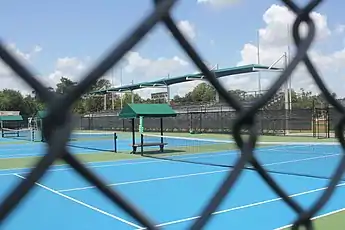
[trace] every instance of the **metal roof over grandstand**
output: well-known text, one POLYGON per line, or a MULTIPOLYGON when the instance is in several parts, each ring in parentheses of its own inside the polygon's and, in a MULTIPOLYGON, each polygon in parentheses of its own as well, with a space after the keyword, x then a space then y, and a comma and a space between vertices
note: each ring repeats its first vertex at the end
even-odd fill
MULTIPOLYGON (((181 83, 194 80, 200 80, 204 79, 203 73, 198 73, 194 74, 190 74, 179 76, 180 77, 165 78, 154 81, 148 82, 144 82, 136 84, 129 85, 117 87, 91 92, 91 94, 106 94, 109 92, 118 92, 131 91, 144 88, 162 87, 166 87, 170 85, 181 83)), ((256 64, 250 64, 252 65, 247 65, 234 67, 230 68, 225 68, 211 71, 216 75, 216 78, 219 78, 227 76, 241 74, 257 72, 262 71, 281 71, 281 68, 270 67, 256 64)))

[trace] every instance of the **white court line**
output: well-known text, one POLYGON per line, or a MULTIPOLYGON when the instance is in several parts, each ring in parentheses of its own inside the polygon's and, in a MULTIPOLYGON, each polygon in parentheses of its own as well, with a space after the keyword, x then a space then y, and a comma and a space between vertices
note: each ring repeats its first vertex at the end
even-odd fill
MULTIPOLYGON (((258 202, 240 206, 235 207, 218 211, 212 213, 212 215, 217 215, 226 213, 230 212, 247 208, 249 208, 266 204, 276 202, 282 200, 282 198, 273 198, 275 199, 266 200, 258 202)), ((182 219, 167 222, 156 225, 156 227, 161 227, 176 224, 193 220, 199 219, 201 216, 195 216, 182 219)), ((327 187, 324 187, 316 189, 290 195, 289 197, 291 198, 305 195, 313 193, 322 191, 327 189, 327 187)), ((345 183, 342 183, 337 185, 337 187, 341 187, 345 185, 345 183)), ((137 229, 140 230, 138 229, 142 230, 147 228, 145 228, 141 227, 137 229)))
MULTIPOLYGON (((197 173, 189 174, 185 174, 173 176, 164 177, 147 179, 142 180, 130 181, 117 183, 105 185, 109 187, 114 186, 124 185, 141 183, 148 182, 158 181, 162 180, 166 180, 182 178, 191 177, 195 176, 213 174, 218 173, 227 172, 230 170, 228 169, 223 169, 225 170, 210 171, 197 173)), ((58 190, 60 192, 64 192, 79 191, 83 190, 92 189, 96 188, 96 186, 85 186, 87 187, 74 188, 70 189, 66 189, 58 190)))
MULTIPOLYGON (((89 168, 102 168, 113 167, 133 165, 147 164, 151 164, 163 162, 169 162, 166 160, 156 160, 158 159, 146 160, 146 161, 141 158, 135 158, 137 159, 115 160, 113 164, 95 165, 91 165, 96 163, 95 162, 85 164, 89 168), (123 161, 127 161, 124 163, 119 163, 123 161)), ((228 153, 216 153, 218 152, 212 153, 199 153, 195 154, 195 153, 180 155, 173 156, 173 158, 177 158, 182 160, 189 159, 195 159, 213 157, 223 156, 230 155, 235 155, 240 150, 234 149, 230 149, 228 153)), ((271 148, 267 147, 258 148, 257 150, 264 150, 268 151, 283 147, 288 148, 293 148, 306 147, 304 146, 299 146, 288 145, 284 146, 275 146, 271 148)), ((51 172, 65 171, 74 170, 74 169, 65 165, 61 165, 53 167, 61 167, 63 168, 50 169, 46 171, 51 172)), ((13 171, 18 170, 29 170, 34 168, 17 168, 0 170, 1 171, 10 171, 10 173, 0 173, 0 176, 6 176, 13 175, 13 171)), ((110 161, 105 161, 104 163, 112 162, 110 161)), ((176 163, 172 161, 168 161, 171 163, 176 163)), ((103 163, 102 161, 97 163, 103 163)), ((19 172, 22 173, 27 173, 25 172, 19 172)), ((228 150, 224 150, 223 152, 228 150)), ((175 162, 178 163, 180 162, 175 162)))
MULTIPOLYGON (((189 174, 185 174, 172 176, 155 178, 140 180, 131 181, 116 183, 106 185, 109 187, 122 185, 135 184, 149 182, 165 180, 177 179, 182 178, 197 176, 211 174, 220 173, 225 172, 230 170, 231 169, 227 169, 225 170, 221 170, 204 172, 189 174)), ((319 159, 337 156, 341 154, 332 154, 334 155, 329 155, 314 157, 306 158, 295 160, 290 160, 288 161, 276 162, 262 165, 265 166, 263 167, 293 163, 319 159)), ((73 188, 69 189, 65 189, 57 190, 60 192, 68 192, 85 190, 90 189, 94 189, 97 187, 95 186, 84 186, 86 187, 73 188)))
MULTIPOLYGON (((61 193, 55 190, 37 182, 35 184, 40 187, 53 193, 57 195, 65 198, 81 205, 97 212, 105 215, 112 218, 136 228, 140 228, 142 227, 138 225, 123 219, 117 216, 111 214, 100 209, 90 205, 78 200, 61 193)), ((26 178, 18 174, 12 174, 15 176, 20 178, 24 180, 26 180, 26 178)))

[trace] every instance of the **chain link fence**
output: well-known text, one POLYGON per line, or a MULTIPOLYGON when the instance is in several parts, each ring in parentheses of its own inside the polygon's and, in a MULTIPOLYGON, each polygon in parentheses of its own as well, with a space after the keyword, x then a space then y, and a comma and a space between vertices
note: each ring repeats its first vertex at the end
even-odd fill
MULTIPOLYGON (((198 133, 230 133, 231 129, 237 118, 237 112, 228 110, 214 111, 197 111, 195 110, 191 112, 178 112, 176 117, 172 118, 164 118, 164 132, 183 132, 194 131, 198 133)), ((310 109, 304 109, 284 110, 286 109, 267 110, 267 109, 258 111, 257 127, 261 135, 285 135, 289 133, 290 136, 296 133, 300 136, 304 134, 307 136, 311 136, 313 129, 314 117, 313 119, 314 109, 312 108, 310 109)), ((91 114, 93 115, 81 116, 74 116, 75 120, 74 119, 75 128, 79 130, 120 131, 126 132, 131 131, 131 122, 127 120, 119 118, 117 115, 91 114)), ((146 132, 160 132, 160 126, 156 119, 152 118, 145 118, 144 126, 146 132)), ((138 128, 138 122, 136 119, 135 124, 136 131, 138 128)))
POLYGON ((69 94, 58 96, 47 90, 45 86, 35 78, 33 73, 5 49, 4 43, 0 40, 0 57, 18 76, 33 88, 48 107, 48 113, 44 121, 44 135, 47 140, 48 150, 23 181, 10 192, 0 205, 0 220, 2 224, 34 187, 36 182, 40 180, 55 161, 61 159, 71 166, 76 172, 98 188, 99 192, 134 218, 147 229, 157 229, 155 223, 135 206, 126 199, 115 189, 110 189, 101 178, 96 175, 91 169, 87 168, 73 155, 69 151, 66 146, 72 130, 72 118, 71 109, 75 101, 99 78, 120 61, 123 56, 136 45, 159 23, 163 23, 170 32, 172 36, 197 67, 217 90, 221 97, 233 108, 237 111, 235 119, 231 128, 233 137, 242 153, 232 170, 228 174, 205 208, 201 211, 200 216, 189 229, 201 229, 206 225, 217 208, 226 196, 232 191, 245 167, 248 164, 252 165, 265 182, 269 185, 282 200, 296 212, 297 216, 293 223, 292 229, 298 229, 302 226, 306 229, 313 229, 311 219, 327 202, 332 195, 345 169, 345 154, 341 159, 326 189, 315 203, 310 208, 304 208, 296 201, 288 197, 288 193, 281 188, 258 161, 254 153, 258 137, 257 116, 258 111, 272 98, 291 75, 298 64, 304 63, 317 85, 333 108, 339 115, 335 127, 335 133, 341 146, 345 149, 345 143, 343 135, 345 116, 345 110, 332 96, 321 79, 307 53, 315 37, 315 24, 310 15, 313 10, 321 4, 322 0, 310 0, 302 7, 290 0, 280 0, 297 16, 292 27, 294 41, 296 48, 296 53, 285 70, 271 86, 269 90, 249 108, 244 106, 225 90, 205 64, 204 60, 196 50, 185 38, 176 25, 176 21, 172 18, 170 11, 179 0, 156 0, 154 9, 116 46, 110 49, 105 57, 100 60, 92 70, 85 75, 83 80, 69 94), (308 29, 307 35, 302 38, 299 32, 301 24, 306 24, 308 29), (248 130, 249 138, 244 140, 240 134, 243 129, 248 130))

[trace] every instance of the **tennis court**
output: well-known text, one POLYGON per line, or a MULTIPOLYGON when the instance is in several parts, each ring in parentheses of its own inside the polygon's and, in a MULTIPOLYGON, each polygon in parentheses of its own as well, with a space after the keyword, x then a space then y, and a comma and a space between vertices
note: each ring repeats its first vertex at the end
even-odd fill
MULTIPOLYGON (((143 157, 120 153, 130 151, 130 138, 121 137, 118 141, 118 153, 105 153, 88 148, 70 147, 71 151, 83 157, 93 157, 86 161, 88 166, 106 181, 109 186, 119 191, 157 224, 165 229, 183 229, 195 221, 203 208, 220 185, 231 168, 237 158, 239 152, 221 147, 228 143, 221 139, 214 140, 214 136, 202 136, 208 140, 187 137, 172 138, 166 135, 167 149, 188 149, 182 153, 150 154, 154 157, 143 157), (199 153, 201 149, 211 150, 199 153), (218 148, 211 148, 215 143, 218 148), (136 159, 122 159, 127 157, 136 159), (107 158, 102 158, 106 154, 107 158)), ((42 181, 36 184, 35 188, 4 225, 4 229, 141 229, 140 225, 122 210, 98 193, 97 189, 82 179, 71 168, 61 165, 56 165, 50 169, 42 181)), ((317 144, 310 142, 290 143, 281 143, 260 145, 256 153, 264 166, 285 190, 305 207, 309 206, 319 197, 340 157, 341 149, 338 145, 330 142, 317 144)), ((206 229, 222 229, 225 225, 230 229, 278 229, 287 225, 297 217, 294 213, 259 177, 255 171, 249 169, 244 171, 235 188, 217 210, 206 229)), ((43 154, 45 148, 42 143, 26 142, 2 138, 0 153, 1 161, 10 161, 6 168, 0 171, 0 197, 4 197, 14 185, 24 180, 30 169, 20 168, 18 162, 27 162, 43 154), (17 167, 12 169, 11 164, 17 167)), ((345 182, 339 185, 335 194, 319 215, 322 215, 345 208, 345 204, 341 198, 345 195, 345 182)), ((99 136, 92 138, 84 134, 83 139, 84 147, 112 148, 112 139, 99 136)), ((336 218, 337 223, 344 222, 343 218, 336 218)), ((327 226, 336 222, 332 219, 327 226)), ((331 218, 323 218, 319 220, 326 220, 331 218)))

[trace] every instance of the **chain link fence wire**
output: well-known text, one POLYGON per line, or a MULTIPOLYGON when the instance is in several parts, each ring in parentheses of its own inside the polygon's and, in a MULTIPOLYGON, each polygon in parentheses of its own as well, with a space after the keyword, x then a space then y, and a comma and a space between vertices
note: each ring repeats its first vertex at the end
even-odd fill
POLYGON ((175 21, 169 13, 178 0, 154 0, 155 7, 118 45, 113 47, 70 93, 62 96, 58 96, 47 90, 44 85, 35 78, 33 73, 5 49, 4 43, 0 40, 0 57, 13 71, 37 92, 39 96, 46 104, 48 108, 48 114, 44 120, 44 128, 43 133, 47 141, 48 149, 46 153, 21 183, 13 189, 0 205, 0 225, 8 217, 29 193, 35 185, 45 174, 50 166, 57 160, 61 159, 71 166, 78 173, 89 182, 95 185, 101 193, 135 219, 146 229, 158 229, 153 221, 116 191, 107 187, 105 182, 73 156, 66 147, 73 128, 71 124, 72 113, 70 112, 73 104, 99 78, 120 61, 123 56, 137 44, 159 23, 163 23, 179 45, 208 80, 217 90, 226 103, 237 111, 236 120, 232 128, 232 134, 235 141, 242 154, 219 188, 200 215, 190 228, 194 230, 203 228, 208 222, 212 214, 224 199, 232 190, 246 165, 251 165, 263 179, 275 192, 289 206, 296 212, 297 216, 292 225, 292 229, 313 229, 311 219, 326 203, 332 195, 337 184, 340 180, 345 168, 345 155, 343 155, 326 189, 320 197, 310 208, 306 209, 291 198, 274 180, 263 167, 257 159, 254 152, 258 135, 257 124, 256 120, 258 111, 266 105, 274 96, 282 85, 291 75, 298 64, 304 63, 312 77, 327 100, 341 117, 334 126, 337 139, 344 150, 345 142, 343 135, 345 120, 345 110, 333 97, 321 79, 307 53, 315 37, 315 24, 310 15, 313 10, 321 4, 322 0, 311 0, 302 7, 290 0, 281 0, 296 16, 292 29, 294 41, 296 48, 296 53, 285 70, 271 86, 269 90, 250 107, 245 107, 231 95, 227 91, 220 83, 204 63, 203 59, 188 41, 177 27, 175 21), (306 24, 308 29, 307 35, 302 38, 299 32, 301 24, 306 24), (244 129, 248 130, 249 138, 246 140, 242 139, 241 132, 244 129))

